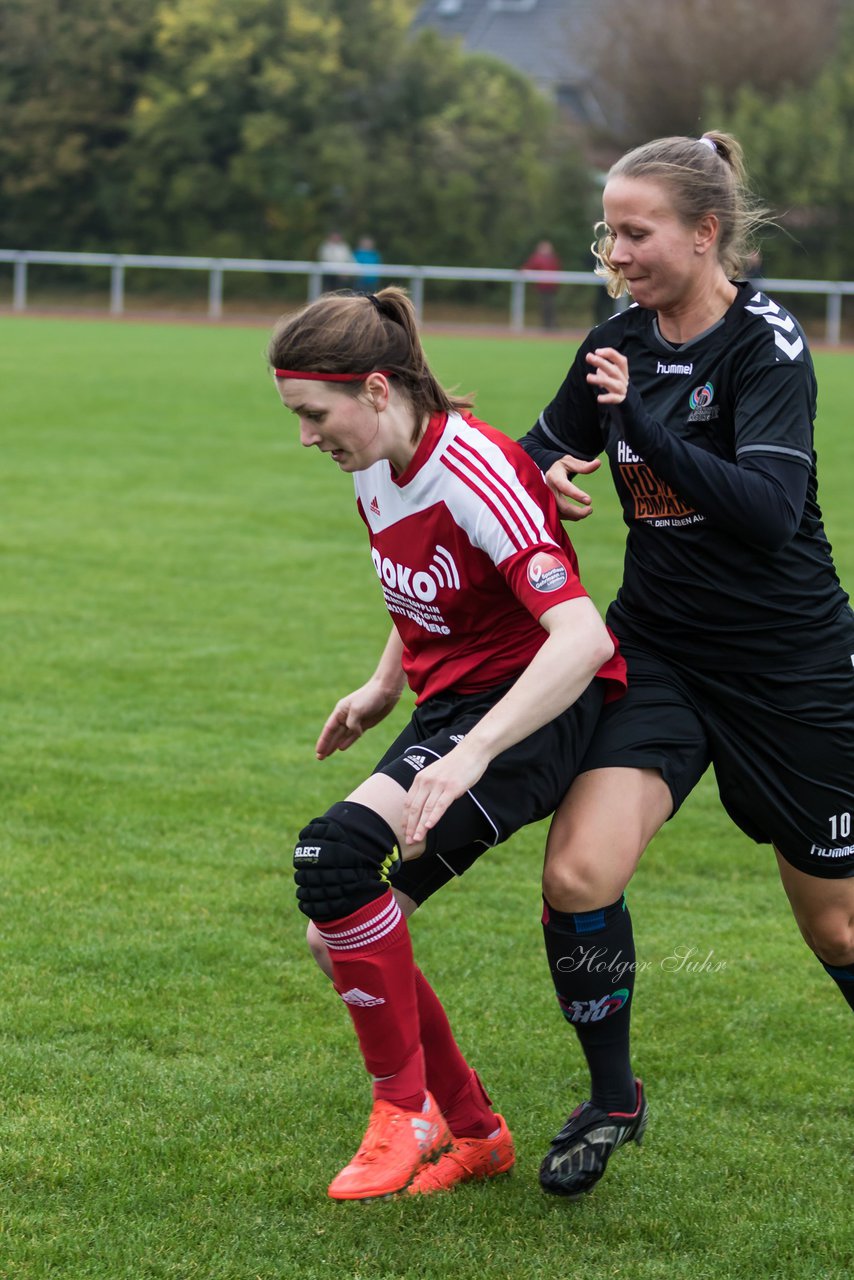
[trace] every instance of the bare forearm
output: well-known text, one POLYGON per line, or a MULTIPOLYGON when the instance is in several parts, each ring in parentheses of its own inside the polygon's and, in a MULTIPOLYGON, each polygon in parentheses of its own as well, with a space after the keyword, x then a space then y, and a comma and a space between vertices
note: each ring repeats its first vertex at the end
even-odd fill
POLYGON ((509 747, 522 740, 560 714, 581 696, 599 669, 614 653, 613 643, 593 603, 585 599, 571 603, 575 614, 571 626, 562 625, 551 631, 542 647, 506 694, 467 735, 466 744, 491 760, 509 747))
POLYGON ((392 626, 389 636, 371 680, 380 686, 390 694, 399 697, 406 683, 406 678, 402 666, 403 644, 397 629, 392 626))
POLYGON ((406 844, 416 844, 434 827, 453 802, 477 783, 491 762, 506 749, 525 738, 562 713, 583 693, 599 669, 613 654, 613 642, 592 601, 585 597, 557 604, 539 618, 548 635, 546 641, 510 689, 447 755, 428 766, 415 777, 404 806, 406 844))

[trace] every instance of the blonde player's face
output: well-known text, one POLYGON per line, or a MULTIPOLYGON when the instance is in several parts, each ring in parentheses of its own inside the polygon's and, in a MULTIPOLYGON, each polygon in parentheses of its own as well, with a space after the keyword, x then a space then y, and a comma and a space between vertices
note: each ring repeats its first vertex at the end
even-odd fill
POLYGON ((604 219, 614 238, 610 257, 613 264, 621 270, 629 285, 632 298, 641 306, 665 313, 678 308, 690 300, 701 279, 707 260, 707 250, 700 247, 705 242, 694 227, 686 224, 676 213, 666 186, 655 181, 635 178, 615 177, 606 184, 603 196, 604 219))
POLYGON ((362 388, 355 396, 336 388, 334 384, 300 379, 276 379, 277 390, 284 405, 299 418, 300 443, 305 447, 317 447, 321 452, 329 454, 343 472, 356 472, 369 467, 383 456, 379 436, 379 422, 376 408, 362 388))

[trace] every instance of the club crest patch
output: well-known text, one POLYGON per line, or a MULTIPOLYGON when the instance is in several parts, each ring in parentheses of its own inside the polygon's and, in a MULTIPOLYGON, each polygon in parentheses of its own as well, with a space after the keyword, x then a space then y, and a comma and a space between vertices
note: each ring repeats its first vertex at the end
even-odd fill
POLYGON ((568 576, 566 566, 556 557, 546 552, 537 552, 529 561, 527 571, 528 580, 531 586, 538 591, 546 593, 558 590, 566 584, 568 576))

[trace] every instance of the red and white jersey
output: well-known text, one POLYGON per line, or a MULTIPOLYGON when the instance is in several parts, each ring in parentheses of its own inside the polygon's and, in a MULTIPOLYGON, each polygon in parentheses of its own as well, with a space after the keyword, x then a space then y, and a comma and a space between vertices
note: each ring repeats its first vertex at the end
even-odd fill
MULTIPOLYGON (((433 417, 408 469, 397 478, 386 460, 354 475, 359 512, 368 527, 373 562, 382 586, 387 607, 404 645, 403 666, 419 702, 444 690, 471 694, 515 680, 544 642, 547 634, 536 620, 554 604, 587 595, 579 579, 575 554, 539 468, 518 444, 482 422, 455 413, 433 417)), ((615 695, 625 686, 625 663, 617 653, 597 675, 616 682, 615 695)))

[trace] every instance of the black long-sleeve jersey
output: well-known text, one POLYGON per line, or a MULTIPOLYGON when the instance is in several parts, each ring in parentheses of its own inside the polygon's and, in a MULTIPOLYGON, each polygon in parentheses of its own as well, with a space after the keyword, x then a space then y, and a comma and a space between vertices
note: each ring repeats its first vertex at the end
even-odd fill
POLYGON ((795 318, 751 285, 743 284, 721 322, 678 348, 662 338, 654 312, 634 306, 596 327, 582 345, 558 393, 521 442, 544 470, 566 453, 589 460, 606 451, 628 529, 623 582, 607 617, 617 634, 691 666, 740 670, 796 670, 854 652, 854 615, 835 571, 818 504, 813 425, 816 414, 816 379, 804 333, 795 318), (587 383, 586 353, 600 347, 614 347, 628 357, 630 392, 621 406, 599 406, 596 389, 587 383))

